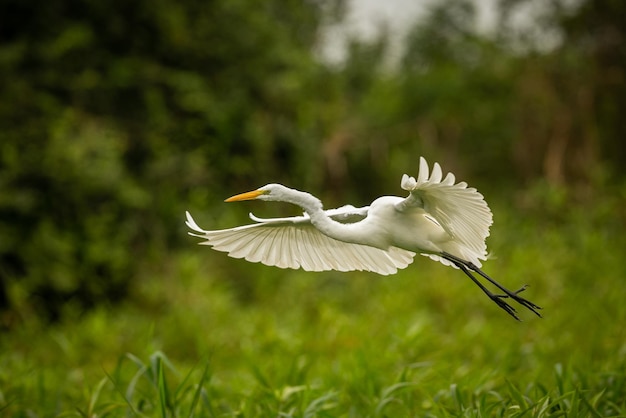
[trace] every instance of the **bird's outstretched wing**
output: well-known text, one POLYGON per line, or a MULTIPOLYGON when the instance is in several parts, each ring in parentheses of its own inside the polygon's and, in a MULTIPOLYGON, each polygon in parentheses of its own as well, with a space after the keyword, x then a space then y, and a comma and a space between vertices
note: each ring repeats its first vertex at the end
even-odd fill
MULTIPOLYGON (((367 215, 369 208, 369 206, 358 208, 351 205, 346 205, 335 209, 331 209, 324 211, 326 215, 336 221, 343 223, 354 223, 363 220, 367 215)), ((248 216, 255 222, 268 224, 271 223, 295 223, 293 224, 302 223, 310 223, 310 216, 305 212, 302 216, 279 218, 260 218, 251 213, 248 216)))
POLYGON ((487 259, 485 239, 489 234, 489 228, 492 223, 492 214, 482 195, 474 188, 468 187, 467 183, 463 182, 455 183, 455 176, 449 172, 444 179, 439 163, 434 163, 430 176, 428 164, 424 158, 420 156, 420 165, 417 179, 404 174, 401 183, 401 187, 410 192, 409 196, 397 205, 398 210, 402 211, 415 207, 421 207, 431 215, 456 241, 464 246, 474 258, 487 259))
MULTIPOLYGON (((261 219, 250 214, 251 219, 258 223, 223 230, 207 231, 199 227, 187 211, 187 226, 194 231, 188 234, 207 240, 199 244, 211 246, 215 250, 227 252, 230 257, 243 258, 251 262, 260 262, 266 265, 310 271, 336 270, 341 271, 363 270, 385 275, 392 274, 412 263, 414 253, 393 247, 387 251, 363 245, 342 242, 324 235, 313 226, 308 215, 286 218, 261 219)), ((328 215, 339 222, 357 222, 367 215, 367 208, 355 208, 351 206, 326 211, 328 215)))

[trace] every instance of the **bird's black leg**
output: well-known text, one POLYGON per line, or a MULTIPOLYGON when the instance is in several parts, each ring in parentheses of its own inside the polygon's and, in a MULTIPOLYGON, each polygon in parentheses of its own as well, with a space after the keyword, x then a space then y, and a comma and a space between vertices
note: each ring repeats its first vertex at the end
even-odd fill
POLYGON ((520 321, 519 317, 518 317, 514 308, 504 301, 502 296, 494 294, 490 291, 479 281, 475 278, 464 264, 453 260, 449 260, 452 262, 458 267, 494 302, 517 320, 520 321))
POLYGON ((478 286, 493 300, 501 307, 518 319, 517 316, 512 313, 506 308, 501 305, 498 301, 503 302, 502 298, 510 298, 524 306, 540 317, 542 317, 537 310, 542 308, 537 305, 518 295, 528 287, 525 285, 517 291, 510 291, 497 282, 472 263, 445 252, 443 252, 442 257, 452 262, 458 267, 476 283, 480 285, 478 286), (469 273, 469 270, 474 271, 504 292, 504 295, 494 295, 493 293, 486 291, 483 285, 479 283, 475 277, 469 273))

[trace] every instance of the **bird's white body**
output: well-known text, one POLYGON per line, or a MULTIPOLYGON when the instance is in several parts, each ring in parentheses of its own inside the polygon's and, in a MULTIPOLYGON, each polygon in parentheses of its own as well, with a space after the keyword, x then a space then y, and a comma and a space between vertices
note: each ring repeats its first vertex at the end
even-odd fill
POLYGON ((317 221, 314 216, 311 220, 312 224, 323 233, 333 238, 347 242, 355 242, 388 251, 392 246, 417 253, 437 253, 445 250, 444 247, 448 247, 452 238, 437 221, 422 208, 416 207, 400 212, 397 207, 404 199, 396 196, 384 196, 377 199, 370 205, 365 218, 357 223, 347 224, 342 224, 342 228, 325 228, 325 221, 317 221))
POLYGON ((421 207, 414 207, 401 212, 396 207, 405 199, 394 196, 385 196, 377 199, 371 204, 368 216, 365 220, 376 227, 384 238, 383 243, 387 248, 392 246, 409 250, 415 252, 437 253, 442 251, 453 239, 438 222, 421 207))
POLYGON ((251 219, 257 223, 228 229, 209 231, 201 229, 187 211, 187 225, 194 231, 189 234, 205 239, 202 243, 231 256, 282 268, 301 268, 307 271, 337 270, 341 271, 362 270, 375 272, 384 275, 391 274, 411 264, 416 253, 461 270, 477 284, 485 294, 516 319, 516 310, 502 299, 511 298, 537 314, 539 307, 518 295, 525 287, 515 292, 509 291, 480 270, 481 261, 487 258, 485 241, 492 223, 492 214, 482 195, 464 182, 455 183, 455 176, 450 172, 443 178, 441 167, 435 162, 431 174, 424 158, 420 158, 420 166, 417 179, 404 174, 400 186, 409 193, 409 197, 382 196, 366 207, 356 208, 350 205, 325 211, 320 200, 308 193, 288 188, 279 184, 269 184, 256 190, 231 197, 225 201, 249 200, 254 199, 286 202, 300 206, 306 212, 301 216, 283 218, 261 219, 250 214, 251 219), (474 271, 503 291, 505 295, 495 295, 485 288, 471 272, 474 271))

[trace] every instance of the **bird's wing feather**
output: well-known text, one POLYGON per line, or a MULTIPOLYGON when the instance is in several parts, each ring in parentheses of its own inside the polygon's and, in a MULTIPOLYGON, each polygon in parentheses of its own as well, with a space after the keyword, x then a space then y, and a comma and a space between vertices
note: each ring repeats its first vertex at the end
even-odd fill
MULTIPOLYGON (((363 245, 342 242, 329 237, 318 231, 305 216, 269 219, 252 218, 259 223, 221 230, 207 231, 199 227, 187 211, 187 226, 194 231, 188 234, 207 240, 200 243, 211 246, 215 250, 227 252, 230 257, 243 258, 251 262, 260 262, 266 265, 294 269, 301 268, 307 271, 315 271, 334 270, 343 271, 362 270, 375 272, 384 275, 392 274, 410 264, 413 260, 414 253, 393 247, 387 251, 363 245)), ((349 213, 358 215, 363 207, 357 210, 347 209, 343 207, 330 214, 334 217, 349 213)))
POLYGON ((455 176, 450 172, 443 178, 440 164, 434 163, 430 176, 428 164, 424 158, 420 156, 420 165, 417 179, 404 174, 400 187, 410 192, 409 196, 397 205, 398 210, 404 211, 413 207, 421 207, 434 217, 449 234, 472 252, 477 258, 486 259, 486 247, 485 240, 489 233, 489 228, 492 223, 492 214, 482 195, 474 188, 468 187, 467 183, 463 182, 455 183, 455 176))

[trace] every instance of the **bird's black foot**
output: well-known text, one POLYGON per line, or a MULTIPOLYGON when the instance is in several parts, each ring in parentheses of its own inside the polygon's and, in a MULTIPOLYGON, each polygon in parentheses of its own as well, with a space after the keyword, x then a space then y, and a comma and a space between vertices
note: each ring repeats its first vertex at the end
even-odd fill
POLYGON ((450 261, 465 273, 488 297, 509 314, 519 321, 516 311, 512 306, 507 303, 504 299, 511 299, 530 310, 539 317, 542 315, 537 311, 541 309, 541 307, 518 295, 526 290, 529 285, 525 285, 516 291, 510 291, 491 278, 479 268, 472 263, 445 252, 441 254, 446 259, 450 261), (471 271, 475 272, 505 293, 503 294, 495 294, 490 291, 481 283, 474 276, 471 271))
POLYGON ((537 315, 537 316, 541 317, 541 314, 536 310, 542 309, 541 307, 526 299, 519 296, 519 294, 528 288, 528 285, 524 285, 524 286, 516 291, 509 291, 504 288, 505 294, 498 295, 494 295, 496 298, 501 299, 506 298, 510 298, 514 300, 521 305, 527 308, 537 315))
POLYGON ((514 318, 519 321, 521 321, 519 317, 517 315, 517 311, 513 307, 503 300, 503 299, 509 297, 505 295, 500 295, 488 294, 491 300, 495 302, 498 306, 504 310, 510 315, 514 318))

